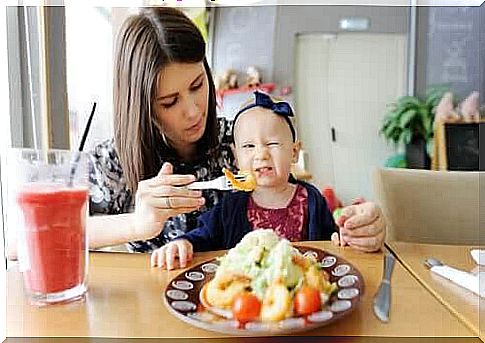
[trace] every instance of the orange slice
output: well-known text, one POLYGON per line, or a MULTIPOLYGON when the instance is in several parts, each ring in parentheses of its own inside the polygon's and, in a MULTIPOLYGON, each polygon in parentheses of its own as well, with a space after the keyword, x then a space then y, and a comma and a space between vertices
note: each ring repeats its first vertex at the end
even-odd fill
POLYGON ((242 191, 249 192, 253 191, 256 187, 256 180, 254 176, 251 172, 240 172, 236 175, 240 176, 244 176, 245 180, 244 181, 240 181, 236 179, 234 174, 232 172, 225 168, 223 168, 223 172, 226 177, 232 185, 234 189, 242 191))

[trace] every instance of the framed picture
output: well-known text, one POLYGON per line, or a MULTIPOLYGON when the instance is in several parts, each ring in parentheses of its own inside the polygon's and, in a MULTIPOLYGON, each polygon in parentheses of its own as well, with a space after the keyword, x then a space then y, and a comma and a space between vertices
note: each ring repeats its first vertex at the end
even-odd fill
POLYGON ((483 131, 485 123, 449 123, 445 124, 446 150, 448 165, 448 170, 463 171, 476 171, 480 170, 479 161, 479 135, 480 127, 483 131))

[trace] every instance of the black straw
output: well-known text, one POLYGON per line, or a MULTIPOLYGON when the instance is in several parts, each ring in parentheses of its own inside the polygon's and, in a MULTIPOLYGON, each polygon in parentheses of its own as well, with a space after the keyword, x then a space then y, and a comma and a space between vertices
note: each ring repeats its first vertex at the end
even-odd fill
POLYGON ((95 102, 94 101, 90 116, 89 117, 84 130, 78 150, 79 151, 74 154, 74 157, 71 163, 70 175, 69 177, 68 186, 71 187, 73 186, 73 181, 76 170, 80 159, 81 153, 83 150, 88 133, 91 125, 92 119, 93 119, 97 103, 95 102))
POLYGON ((97 103, 95 102, 94 101, 93 106, 88 121, 84 130, 83 134, 79 147, 78 151, 81 152, 83 151, 84 146, 91 124, 95 111, 97 103))

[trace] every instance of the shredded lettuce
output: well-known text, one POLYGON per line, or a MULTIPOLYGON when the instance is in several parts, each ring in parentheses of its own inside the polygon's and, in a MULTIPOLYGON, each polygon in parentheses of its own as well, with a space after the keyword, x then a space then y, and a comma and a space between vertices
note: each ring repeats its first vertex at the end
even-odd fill
POLYGON ((220 265, 218 273, 227 273, 244 274, 251 278, 251 288, 258 298, 262 299, 267 287, 275 280, 281 280, 286 287, 292 289, 302 282, 303 276, 303 270, 292 262, 292 256, 296 254, 300 254, 296 248, 292 247, 290 242, 285 239, 280 239, 274 231, 270 229, 259 229, 247 234, 236 247, 230 250, 225 256, 220 259, 220 265))

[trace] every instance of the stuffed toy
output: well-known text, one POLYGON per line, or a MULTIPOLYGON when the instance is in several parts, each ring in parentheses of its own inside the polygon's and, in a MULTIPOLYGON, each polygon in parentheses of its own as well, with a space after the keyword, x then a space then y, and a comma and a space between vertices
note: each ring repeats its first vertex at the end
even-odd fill
POLYGON ((455 110, 453 102, 453 94, 450 92, 446 92, 438 104, 435 111, 435 120, 434 122, 435 126, 440 122, 457 122, 460 120, 460 116, 458 114, 455 110))
POLYGON ((236 71, 232 69, 227 69, 222 75, 217 77, 215 87, 216 85, 216 90, 221 91, 230 89, 234 89, 238 88, 238 75, 236 71))
POLYGON ((479 122, 480 118, 479 111, 479 93, 476 91, 474 91, 461 103, 460 108, 461 113, 465 122, 470 123, 475 122, 479 122))
POLYGON ((262 79, 259 71, 256 67, 252 66, 251 66, 247 68, 246 73, 246 87, 251 88, 258 87, 262 84, 262 79))

